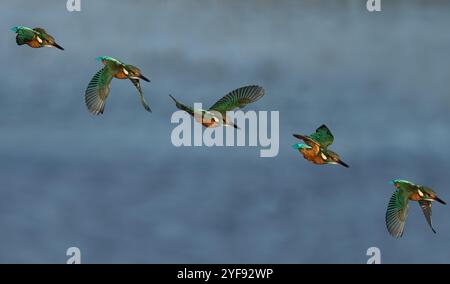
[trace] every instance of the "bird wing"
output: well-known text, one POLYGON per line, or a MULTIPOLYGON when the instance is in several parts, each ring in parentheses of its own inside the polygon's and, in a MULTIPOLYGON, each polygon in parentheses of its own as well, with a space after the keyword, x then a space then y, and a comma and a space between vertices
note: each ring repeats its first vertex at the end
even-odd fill
POLYGON ((12 32, 13 30, 16 34, 17 32, 16 41, 18 45, 22 45, 34 39, 33 38, 37 35, 36 32, 32 29, 27 27, 21 26, 17 26, 12 28, 12 32))
POLYGON ((91 80, 86 90, 85 95, 85 101, 88 108, 91 113, 97 115, 102 114, 104 110, 106 100, 109 94, 110 89, 109 87, 110 83, 113 78, 113 72, 111 68, 107 65, 95 74, 91 80))
POLYGON ((185 111, 191 115, 194 116, 194 109, 190 107, 187 106, 176 99, 171 95, 169 95, 171 99, 175 102, 177 108, 181 110, 185 111))
POLYGON ((151 110, 143 95, 143 92, 141 87, 140 80, 138 79, 134 79, 130 78, 130 80, 136 88, 138 90, 140 98, 141 103, 144 108, 149 112, 151 112, 151 110))
POLYGON ((436 233, 432 225, 432 202, 430 201, 422 200, 418 200, 419 204, 422 209, 424 215, 427 222, 434 233, 436 233))
POLYGON ((143 92, 141 86, 140 81, 139 79, 135 79, 129 78, 129 79, 133 84, 136 88, 138 90, 139 94, 143 94, 143 92))
POLYGON ((326 148, 333 143, 334 139, 334 137, 331 132, 326 125, 321 125, 316 131, 316 132, 309 136, 316 141, 324 148, 326 148))
POLYGON ((224 118, 227 111, 231 111, 237 108, 242 108, 248 104, 252 103, 260 99, 264 94, 264 89, 259 86, 247 86, 235 90, 223 97, 212 106, 209 110, 212 111, 216 111, 222 114, 224 118))
POLYGON ((386 225, 389 232, 393 237, 398 238, 403 235, 404 228, 407 218, 409 205, 408 204, 409 200, 406 192, 398 188, 394 193, 390 199, 387 209, 386 216, 386 225))

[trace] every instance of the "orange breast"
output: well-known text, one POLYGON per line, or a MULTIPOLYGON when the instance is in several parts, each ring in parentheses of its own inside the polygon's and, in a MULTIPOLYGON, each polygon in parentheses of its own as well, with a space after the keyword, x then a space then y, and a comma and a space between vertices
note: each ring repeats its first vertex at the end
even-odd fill
POLYGON ((303 155, 305 159, 314 163, 315 164, 326 164, 326 163, 322 158, 320 154, 316 154, 313 149, 300 149, 300 151, 303 155))
POLYGON ((219 125, 212 119, 210 120, 204 119, 200 117, 194 116, 196 117, 194 117, 197 122, 202 124, 204 126, 208 128, 211 128, 216 127, 219 125))
POLYGON ((419 194, 417 193, 413 193, 410 197, 409 199, 413 201, 417 201, 421 200, 421 198, 419 194))
POLYGON ((34 48, 38 48, 42 47, 40 43, 35 39, 32 40, 27 43, 30 47, 34 48))
POLYGON ((114 77, 118 79, 126 79, 129 77, 122 71, 117 73, 116 73, 114 77))

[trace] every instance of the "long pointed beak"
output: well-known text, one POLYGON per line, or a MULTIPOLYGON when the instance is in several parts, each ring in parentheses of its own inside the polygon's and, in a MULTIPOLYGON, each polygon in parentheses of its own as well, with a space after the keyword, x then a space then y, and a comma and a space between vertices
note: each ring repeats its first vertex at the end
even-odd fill
POLYGON ((170 93, 169 96, 175 103, 179 103, 178 102, 170 93))
POLYGON ((440 203, 446 205, 446 202, 437 197, 435 197, 435 200, 440 203))
POLYGON ((336 161, 339 162, 337 163, 347 168, 349 168, 349 166, 341 160, 336 161))
POLYGON ((63 50, 65 49, 56 43, 53 43, 53 46, 58 49, 63 50))
POLYGON ((150 80, 144 76, 142 75, 140 75, 139 78, 147 82, 150 82, 150 80))

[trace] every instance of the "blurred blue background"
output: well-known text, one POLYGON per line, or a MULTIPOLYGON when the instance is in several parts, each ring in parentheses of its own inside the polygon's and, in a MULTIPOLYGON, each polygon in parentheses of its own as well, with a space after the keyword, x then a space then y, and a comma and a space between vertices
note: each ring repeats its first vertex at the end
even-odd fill
POLYGON ((68 13, 65 1, 2 0, 0 8, 1 51, 0 126, 0 263, 66 263, 66 248, 73 246, 81 248, 82 263, 366 263, 366 249, 372 246, 380 247, 383 263, 450 263, 450 227, 448 206, 434 205, 435 236, 428 227, 417 204, 412 203, 404 237, 400 240, 393 239, 385 229, 384 216, 388 201, 395 188, 387 182, 394 178, 408 179, 434 188, 443 200, 450 201, 449 125, 450 1, 383 1, 382 13, 368 13, 363 0, 334 1, 238 0, 82 1, 82 12, 68 13), (261 84, 267 94, 250 109, 280 111, 280 154, 275 158, 260 158, 258 147, 174 147, 169 139, 173 127, 169 120, 175 108, 169 93, 187 103, 202 102, 209 105, 232 89, 249 84, 261 84), (138 66, 153 81, 142 86, 153 111, 152 115, 143 111, 131 82, 114 80, 104 116, 96 117, 89 114, 84 103, 84 91, 89 81, 101 66, 94 58, 101 55, 109 55, 138 66), (325 122, 335 135, 334 148, 351 167, 316 166, 306 161, 290 146, 296 142, 291 133, 311 133, 325 122), (16 25, 43 26, 67 51, 18 47, 10 28, 16 25))

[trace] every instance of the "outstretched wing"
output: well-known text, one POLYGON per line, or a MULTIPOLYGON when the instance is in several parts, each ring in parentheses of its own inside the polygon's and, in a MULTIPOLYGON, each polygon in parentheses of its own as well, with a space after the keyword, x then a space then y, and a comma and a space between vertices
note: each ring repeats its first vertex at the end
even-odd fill
POLYGON ((432 225, 432 203, 431 201, 421 200, 419 202, 418 200, 420 207, 421 207, 426 220, 433 232, 436 233, 432 225))
POLYGON ((109 94, 110 89, 109 87, 110 83, 113 78, 113 73, 110 67, 107 64, 104 68, 97 72, 91 80, 86 90, 85 95, 85 101, 87 106, 89 110, 92 114, 96 115, 103 114, 106 100, 109 94))
POLYGON ((134 79, 130 78, 130 80, 136 88, 138 90, 140 98, 141 103, 144 108, 149 112, 151 112, 151 110, 143 95, 143 92, 141 87, 140 80, 138 79, 134 79))
POLYGON ((139 94, 143 94, 142 88, 141 87, 140 80, 138 79, 134 79, 130 78, 129 80, 131 81, 136 88, 138 90, 139 94))
POLYGON ((316 131, 316 132, 309 136, 313 139, 318 143, 324 148, 326 148, 333 143, 334 139, 334 137, 331 132, 326 125, 321 125, 316 131))
POLYGON ((195 113, 193 108, 190 107, 182 103, 176 99, 171 95, 169 95, 171 99, 175 102, 177 108, 181 110, 185 111, 191 115, 194 116, 195 113))
POLYGON ((408 201, 408 197, 404 191, 398 188, 394 193, 390 199, 385 217, 386 223, 387 228, 389 232, 393 237, 397 238, 402 237, 408 213, 408 207, 409 209, 408 201))
POLYGON ((264 94, 264 89, 259 86, 247 86, 235 90, 231 92, 222 98, 212 106, 209 110, 220 112, 224 117, 227 111, 231 111, 237 108, 241 108, 260 99, 264 94))

